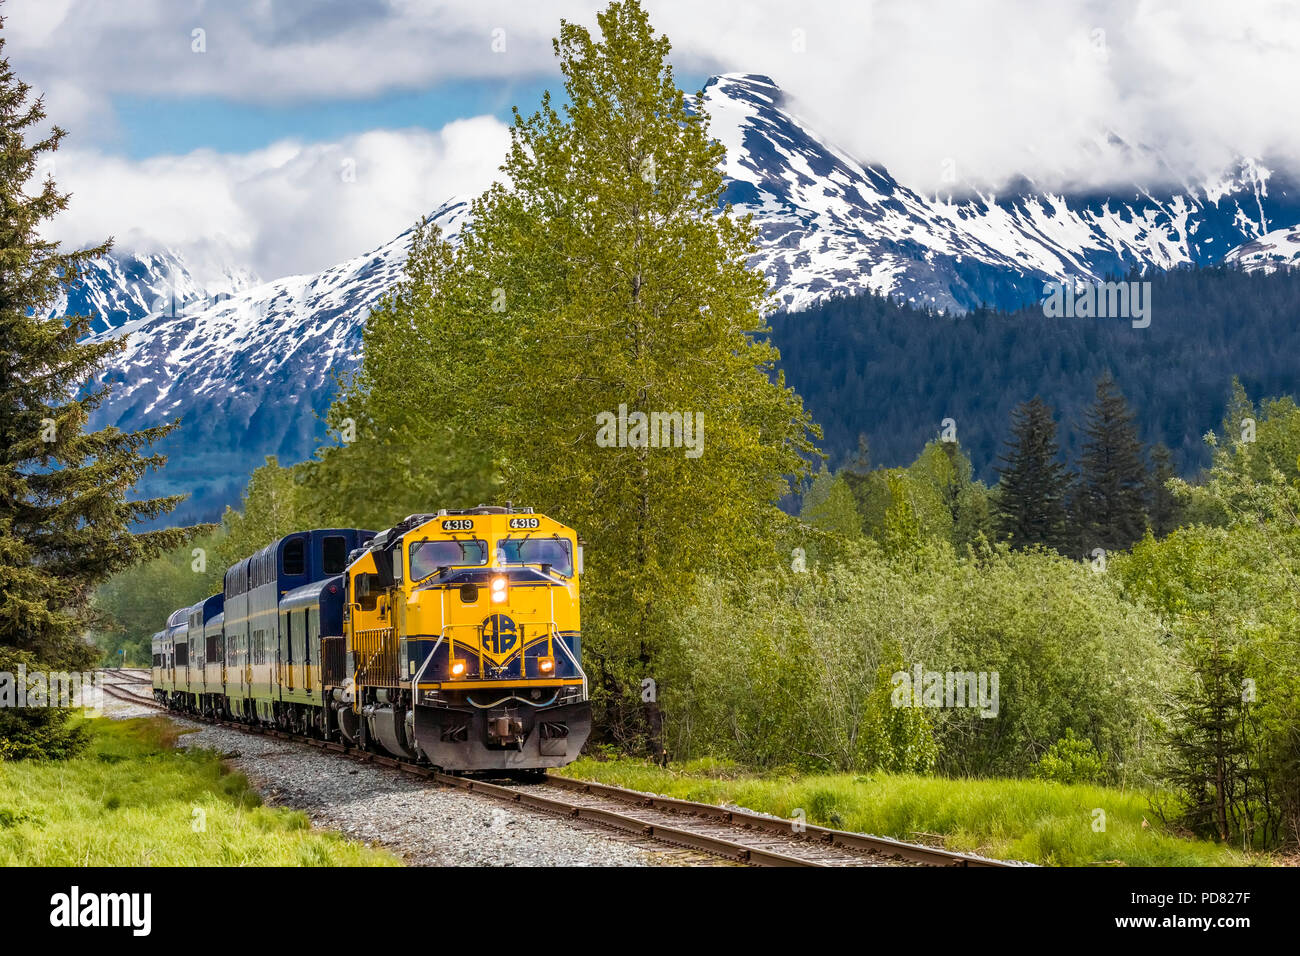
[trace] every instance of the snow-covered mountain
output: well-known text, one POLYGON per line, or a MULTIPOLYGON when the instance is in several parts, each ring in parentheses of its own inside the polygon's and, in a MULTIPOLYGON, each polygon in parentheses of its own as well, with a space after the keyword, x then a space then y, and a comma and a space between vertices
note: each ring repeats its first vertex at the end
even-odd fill
MULTIPOLYGON (((1059 196, 1028 184, 999 196, 973 187, 947 197, 927 196, 896 181, 883 167, 858 160, 824 140, 791 110, 779 88, 765 76, 730 74, 711 79, 705 91, 714 134, 727 146, 725 200, 753 215, 762 237, 756 263, 767 273, 780 306, 797 310, 829 295, 873 291, 918 305, 961 311, 983 303, 1011 307, 1039 298, 1044 279, 1098 278, 1123 272, 1254 256, 1266 242, 1280 249, 1296 243, 1276 230, 1300 221, 1300 196, 1262 165, 1248 160, 1217 182, 1162 190, 1137 187, 1107 196, 1059 196)), ((261 283, 232 270, 225 289, 194 282, 175 254, 114 255, 60 307, 65 311, 95 310, 106 318, 95 326, 100 336, 128 336, 128 345, 105 376, 115 388, 92 422, 131 429, 180 417, 184 424, 161 444, 171 460, 162 474, 145 479, 143 493, 187 492, 193 496, 173 517, 184 521, 216 518, 225 504, 235 503, 250 470, 272 453, 288 464, 309 457, 323 428, 318 418, 334 395, 334 375, 355 368, 368 309, 400 277, 410 233, 373 251, 318 273, 261 283), (162 295, 179 303, 156 306, 162 295)), ((467 203, 453 200, 433 213, 447 235, 454 236, 464 223, 467 203)))
POLYGON ((1248 271, 1272 272, 1279 268, 1300 268, 1300 224, 1291 227, 1273 230, 1253 241, 1245 243, 1230 252, 1225 258, 1229 262, 1237 263, 1248 271))
MULTIPOLYGON (((328 408, 336 389, 335 376, 348 374, 360 353, 362 332, 370 308, 400 277, 412 235, 409 230, 378 249, 315 274, 293 276, 245 288, 209 303, 136 318, 98 335, 127 337, 127 345, 100 379, 112 385, 111 393, 92 418, 92 425, 114 424, 126 431, 180 418, 184 424, 157 445, 170 458, 165 470, 142 481, 142 491, 151 494, 188 493, 192 498, 178 509, 179 520, 209 520, 219 516, 225 505, 236 503, 250 471, 271 454, 290 464, 309 457, 322 430, 317 415, 328 408)), ((431 216, 449 235, 457 233, 468 204, 454 200, 435 211, 431 216)))
POLYGON ((201 281, 194 276, 184 258, 176 251, 138 252, 113 250, 87 270, 82 282, 61 296, 47 313, 53 315, 94 315, 92 330, 98 333, 114 329, 151 314, 171 314, 203 308, 222 298, 258 284, 260 280, 248 269, 229 267, 213 279, 201 281))
POLYGON ((753 212, 762 232, 764 250, 758 258, 785 308, 798 309, 835 292, 876 291, 919 306, 962 311, 984 304, 1009 307, 1040 297, 1043 280, 1076 277, 1095 280, 1137 269, 1215 263, 1233 248, 1261 237, 1276 225, 1300 220, 1300 192, 1281 183, 1256 161, 1246 160, 1213 182, 1162 191, 1135 186, 1119 195, 1064 196, 1042 191, 1026 180, 1018 191, 1001 195, 955 183, 951 195, 927 197, 896 181, 884 167, 857 160, 826 141, 790 111, 781 90, 767 77, 731 74, 712 79, 704 90, 714 133, 727 147, 728 198, 739 210, 753 212))

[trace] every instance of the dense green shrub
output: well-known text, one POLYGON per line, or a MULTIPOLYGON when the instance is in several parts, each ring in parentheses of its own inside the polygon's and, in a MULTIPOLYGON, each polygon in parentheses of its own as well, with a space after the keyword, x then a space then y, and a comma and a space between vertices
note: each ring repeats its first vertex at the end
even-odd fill
POLYGON ((1105 762, 1090 740, 1076 736, 1072 729, 1067 728, 1066 735, 1051 746, 1035 764, 1033 773, 1036 778, 1065 784, 1092 783, 1101 780, 1105 774, 1105 762))
POLYGON ((973 775, 1028 774, 1044 752, 1073 729, 1107 757, 1110 777, 1124 780, 1151 770, 1158 746, 1155 734, 1159 699, 1173 672, 1173 657, 1154 616, 1125 601, 1107 575, 1049 552, 1018 553, 988 547, 961 559, 946 545, 921 544, 917 551, 891 560, 871 544, 858 557, 801 574, 784 571, 758 573, 736 580, 708 579, 680 610, 674 623, 679 643, 663 691, 676 755, 718 754, 760 767, 793 760, 810 769, 926 768, 925 739, 933 737, 936 768, 948 773, 973 775), (926 672, 981 672, 998 677, 997 716, 982 717, 976 708, 898 708, 881 693, 883 677, 919 666, 926 672))

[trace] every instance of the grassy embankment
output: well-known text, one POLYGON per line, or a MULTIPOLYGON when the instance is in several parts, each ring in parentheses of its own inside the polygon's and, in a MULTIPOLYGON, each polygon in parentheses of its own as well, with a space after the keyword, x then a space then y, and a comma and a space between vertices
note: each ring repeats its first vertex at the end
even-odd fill
POLYGON ((305 813, 264 806, 243 775, 226 771, 216 753, 175 747, 179 730, 162 718, 121 721, 102 719, 89 721, 93 743, 83 756, 63 762, 28 761, 0 763, 0 864, 29 866, 84 865, 228 866, 245 865, 393 865, 399 862, 392 856, 347 841, 333 833, 313 830, 305 813))
POLYGON ((840 775, 752 774, 718 761, 696 761, 663 769, 629 758, 605 761, 584 758, 560 772, 571 776, 704 803, 735 805, 793 820, 800 808, 809 823, 933 845, 953 850, 1049 865, 1218 866, 1264 862, 1263 857, 1249 856, 1209 842, 1184 838, 1161 829, 1142 792, 1090 785, 1070 785, 1019 779, 953 779, 890 774, 840 775), (1094 831, 1097 808, 1104 811, 1105 831, 1094 831))

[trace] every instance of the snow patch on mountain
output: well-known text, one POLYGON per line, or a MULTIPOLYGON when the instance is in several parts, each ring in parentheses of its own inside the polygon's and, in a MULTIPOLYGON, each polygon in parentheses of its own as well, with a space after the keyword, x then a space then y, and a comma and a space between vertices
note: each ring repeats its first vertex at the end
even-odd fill
MULTIPOLYGON (((126 346, 99 380, 112 388, 91 423, 132 430, 180 418, 184 424, 158 445, 170 458, 166 469, 143 484, 149 494, 189 493, 193 498, 179 512, 186 520, 212 519, 237 497, 249 471, 269 455, 279 455, 287 464, 308 458, 324 431, 317 416, 327 408, 336 390, 336 376, 344 376, 356 366, 369 309, 400 279, 412 236, 411 229, 383 246, 317 274, 292 276, 246 288, 213 301, 200 301, 128 321, 92 338, 126 337, 126 346)), ((455 234, 467 210, 467 203, 452 200, 431 216, 446 233, 455 234)))
POLYGON ((70 290, 65 290, 45 315, 93 315, 92 331, 100 334, 152 314, 171 313, 199 303, 208 303, 256 285, 261 281, 250 270, 229 266, 213 277, 202 280, 195 277, 182 255, 172 250, 149 252, 113 250, 93 263, 84 272, 81 281, 70 290))
POLYGON ((1273 272, 1279 269, 1300 268, 1300 224, 1290 227, 1271 231, 1253 241, 1245 243, 1229 252, 1225 257, 1226 262, 1236 264, 1249 271, 1273 272))

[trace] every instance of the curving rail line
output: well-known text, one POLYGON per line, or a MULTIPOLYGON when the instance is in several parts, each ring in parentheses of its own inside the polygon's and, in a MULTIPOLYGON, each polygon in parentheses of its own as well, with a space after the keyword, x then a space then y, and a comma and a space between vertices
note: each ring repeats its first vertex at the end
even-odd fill
MULTIPOLYGON (((192 720, 301 743, 367 763, 391 767, 411 775, 536 810, 613 829, 654 842, 702 852, 739 863, 764 866, 910 866, 1005 867, 1016 864, 873 836, 831 829, 809 824, 796 829, 791 821, 747 811, 655 795, 548 773, 541 784, 502 784, 443 773, 435 769, 327 741, 301 737, 275 729, 178 714, 192 720)), ((107 672, 123 682, 103 684, 104 691, 114 698, 171 713, 149 695, 129 688, 131 684, 152 686, 149 680, 119 669, 107 672)))

